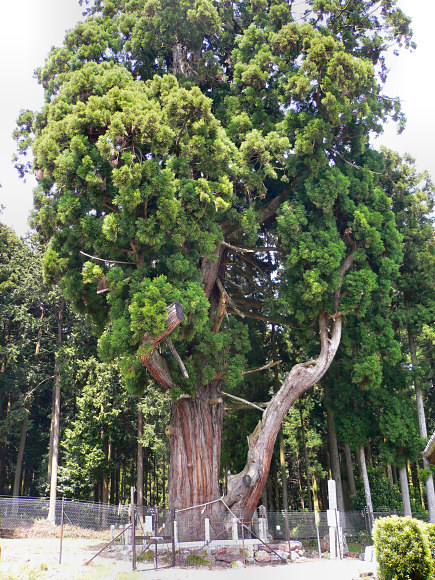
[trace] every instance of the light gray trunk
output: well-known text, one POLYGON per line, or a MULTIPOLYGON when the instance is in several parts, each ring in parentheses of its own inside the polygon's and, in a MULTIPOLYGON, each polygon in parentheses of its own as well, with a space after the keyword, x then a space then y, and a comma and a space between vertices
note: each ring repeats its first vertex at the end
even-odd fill
POLYGON ((350 448, 346 442, 345 447, 345 453, 347 472, 348 475, 349 489, 351 496, 356 496, 356 487, 352 463, 352 458, 350 448))
POLYGON ((407 470, 407 466, 405 465, 399 469, 399 475, 401 492, 403 508, 403 516, 412 516, 411 504, 410 501, 408 481, 407 470))
POLYGON ((341 314, 331 319, 325 312, 319 316, 319 332, 321 347, 320 353, 316 360, 297 364, 293 367, 283 382, 282 386, 267 405, 257 426, 254 431, 248 438, 248 450, 246 467, 241 472, 228 478, 228 492, 224 500, 227 506, 231 508, 235 514, 246 521, 250 520, 260 498, 268 476, 275 440, 284 417, 288 410, 299 397, 322 378, 332 362, 340 343, 342 323, 341 314), (244 483, 245 476, 249 476, 250 483, 248 487, 244 483))
POLYGON ((361 477, 363 481, 366 505, 370 515, 371 521, 373 517, 373 507, 371 495, 370 486, 367 470, 365 454, 364 448, 362 445, 358 450, 359 458, 359 462, 361 473, 361 477))
POLYGON ((58 324, 57 347, 54 375, 53 402, 52 423, 52 453, 51 466, 50 489, 50 497, 49 504, 48 521, 55 524, 55 514, 57 491, 58 465, 59 453, 60 419, 60 400, 61 396, 60 389, 60 367, 59 362, 60 348, 62 340, 62 331, 63 315, 65 302, 62 298, 58 314, 58 324))
POLYGON ((331 464, 332 476, 336 483, 337 506, 340 513, 344 515, 345 510, 340 467, 339 455, 334 418, 333 413, 329 407, 327 407, 327 422, 331 464))
MULTIPOLYGON (((422 389, 418 383, 416 370, 417 368, 417 359, 415 342, 410 328, 408 326, 408 338, 412 365, 414 377, 414 384, 416 399, 417 411, 420 437, 427 438, 427 429, 425 415, 422 389)), ((429 463, 425 457, 423 457, 423 466, 428 475, 426 479, 426 486, 427 502, 430 522, 435 522, 435 493, 433 477, 430 471, 429 463)))

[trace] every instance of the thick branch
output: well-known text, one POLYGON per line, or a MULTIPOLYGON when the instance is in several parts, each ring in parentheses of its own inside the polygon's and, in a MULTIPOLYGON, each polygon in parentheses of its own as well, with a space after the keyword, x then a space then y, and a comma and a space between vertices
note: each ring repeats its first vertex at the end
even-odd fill
POLYGON ((184 319, 184 314, 181 306, 179 302, 175 302, 167 308, 167 325, 165 331, 155 338, 147 334, 142 338, 141 345, 149 343, 150 349, 147 354, 139 356, 140 362, 148 369, 150 373, 157 382, 166 388, 172 388, 176 386, 172 379, 168 366, 164 358, 158 352, 157 347, 161 341, 169 335, 184 319))
POLYGON ((250 518, 259 500, 269 472, 271 458, 276 437, 283 419, 291 405, 307 390, 321 379, 329 367, 336 353, 340 342, 342 321, 338 313, 333 320, 331 332, 329 327, 330 319, 327 313, 322 312, 319 317, 320 353, 315 361, 309 361, 309 366, 305 363, 295 365, 285 379, 281 387, 268 404, 262 417, 252 435, 248 438, 249 446, 246 466, 242 472, 228 479, 228 493, 225 500, 228 505, 240 510, 243 518, 250 518), (251 479, 251 484, 248 488, 243 485, 243 475, 249 475, 251 479))

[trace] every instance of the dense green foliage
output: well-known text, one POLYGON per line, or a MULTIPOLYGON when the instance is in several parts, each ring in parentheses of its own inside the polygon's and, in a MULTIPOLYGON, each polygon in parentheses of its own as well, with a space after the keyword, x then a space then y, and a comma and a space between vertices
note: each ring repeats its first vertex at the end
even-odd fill
MULTIPOLYGON (((329 472, 323 386, 328 388, 328 404, 335 413, 339 445, 348 444, 352 450, 371 441, 373 471, 417 461, 421 447, 413 405, 409 405, 413 378, 428 386, 434 375, 434 275, 433 187, 428 177, 417 174, 411 160, 373 149, 369 140, 389 117, 403 123, 399 103, 384 96, 385 53, 391 44, 412 46, 409 21, 393 0, 309 1, 304 16, 285 1, 235 2, 144 0, 86 1, 86 19, 67 34, 62 47, 53 48, 37 75, 47 97, 41 112, 22 112, 15 133, 23 172, 33 170, 37 178, 33 222, 44 246, 43 268, 45 283, 57 283, 74 310, 62 354, 64 406, 60 486, 69 495, 100 498, 103 478, 111 478, 110 500, 119 500, 134 475, 137 401, 145 415, 146 474, 157 474, 163 494, 148 482, 156 500, 165 501, 166 426, 170 403, 182 394, 198 397, 208 385, 218 382, 221 390, 265 405, 294 365, 318 356, 318 318, 322 312, 345 321, 341 348, 326 378, 291 410, 282 425, 292 507, 307 507, 314 496, 326 507, 324 479, 329 472), (179 300, 186 318, 170 337, 189 374, 184 376, 166 342, 159 346, 176 386, 169 395, 155 384, 137 357, 150 351, 148 336, 157 336, 165 329, 167 305, 179 300), (409 331, 417 346, 418 365, 409 370, 409 331), (280 365, 260 373, 242 373, 279 359, 280 365), (28 148, 33 150, 33 166, 25 165, 28 148), (218 317, 224 296, 227 316, 218 317)), ((230 409, 224 421, 222 467, 234 473, 243 468, 247 437, 258 421, 259 410, 230 409)), ((282 470, 275 452, 267 492, 270 505, 281 506, 282 470)), ((16 374, 23 353, 10 338, 3 348, 16 374)), ((17 239, 10 245, 10 252, 28 251, 17 239)), ((43 381, 53 370, 32 368, 43 381)), ((1 408, 10 404, 5 389, 1 408)), ((379 490, 388 485, 379 475, 379 490)), ((397 476, 389 485, 397 491, 397 476)), ((411 489, 419 502, 417 484, 411 489)), ((13 332, 22 332, 17 319, 13 332)))
MULTIPOLYGON (((299 324, 310 324, 323 309, 333 314, 338 308, 336 290, 342 286, 341 312, 365 314, 371 299, 388 301, 401 254, 390 203, 373 171, 382 168, 382 159, 368 149, 369 131, 379 131, 384 116, 399 113, 390 101, 381 98, 377 72, 387 41, 409 42, 408 21, 392 2, 382 2, 380 11, 361 22, 356 6, 337 15, 338 5, 312 2, 312 13, 302 24, 295 21, 286 2, 257 5, 201 2, 188 9, 183 2, 169 5, 146 2, 96 3, 88 8, 88 19, 67 35, 63 48, 53 49, 38 75, 47 92, 47 105, 36 115, 23 114, 17 136, 22 150, 32 142, 35 170, 40 181, 35 196, 35 224, 50 244, 43 261, 47 278, 60 278, 63 293, 103 331, 99 352, 108 359, 121 355, 124 378, 132 392, 142 391, 147 379, 136 357, 144 352, 140 342, 144 334, 158 334, 164 326, 165 306, 177 298, 188 316, 182 330, 175 335, 191 379, 185 380, 170 362, 178 384, 187 392, 212 380, 225 356, 229 366, 243 367, 244 360, 222 346, 235 343, 231 325, 223 325, 220 337, 209 333, 213 323, 203 286, 205 263, 214 260, 222 240, 241 245, 268 246, 276 237, 279 249, 274 260, 267 254, 255 256, 254 265, 270 274, 274 300, 261 287, 255 297, 266 320, 279 312, 299 324), (280 207, 266 230, 264 219, 272 201, 280 207), (350 254, 353 263, 343 283, 341 267, 350 254), (104 280, 110 292, 97 296, 95 287, 104 280), (331 23, 331 28, 316 25, 316 15, 331 23), (349 36, 346 29, 361 30, 365 30, 349 36), (90 262, 86 255, 99 258, 90 262)), ((222 262, 227 278, 242 289, 242 297, 229 286, 236 302, 255 298, 248 265, 236 255, 237 270, 222 262)))
POLYGON ((425 524, 409 517, 403 518, 392 516, 387 518, 383 518, 376 521, 373 530, 373 535, 381 580, 428 580, 434 577, 435 569, 429 540, 425 524))

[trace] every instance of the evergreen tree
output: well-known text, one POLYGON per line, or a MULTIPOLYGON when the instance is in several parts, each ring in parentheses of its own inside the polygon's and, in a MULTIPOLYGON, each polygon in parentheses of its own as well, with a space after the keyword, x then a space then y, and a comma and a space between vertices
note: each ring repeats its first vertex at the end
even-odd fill
POLYGON ((255 509, 268 475, 274 442, 286 410, 327 372, 340 342, 343 315, 356 311, 362 316, 377 293, 388 294, 401 255, 390 201, 377 180, 379 159, 369 150, 368 137, 388 115, 401 119, 397 105, 382 96, 383 53, 391 43, 410 43, 409 21, 391 0, 361 0, 343 8, 339 2, 309 2, 310 10, 303 22, 294 20, 289 3, 275 0, 261 4, 196 2, 95 1, 88 8, 86 21, 67 34, 63 47, 53 49, 37 76, 46 90, 47 103, 39 114, 23 113, 16 135, 21 152, 32 144, 38 187, 35 193, 35 226, 50 244, 45 256, 45 275, 60 279, 64 296, 100 330, 100 354, 110 361, 116 357, 128 389, 137 394, 149 384, 144 365, 159 383, 170 390, 173 404, 169 433, 171 446, 170 506, 179 508, 218 498, 223 412, 221 389, 236 389, 242 381, 249 344, 245 318, 296 328, 292 342, 313 360, 297 362, 267 406, 250 439, 245 469, 228 480, 227 504, 248 519, 255 509), (167 334, 167 308, 177 300, 183 306, 184 320, 157 352, 155 343, 167 334))

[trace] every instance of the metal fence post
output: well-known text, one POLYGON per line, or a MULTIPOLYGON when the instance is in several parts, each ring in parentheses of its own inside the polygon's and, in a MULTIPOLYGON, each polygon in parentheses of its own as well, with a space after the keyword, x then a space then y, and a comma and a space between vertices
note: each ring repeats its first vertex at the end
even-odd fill
POLYGON ((175 567, 176 561, 176 554, 175 543, 176 539, 175 536, 176 530, 175 513, 175 509, 171 508, 171 526, 172 546, 172 566, 175 567))
POLYGON ((132 543, 131 541, 132 549, 132 571, 136 570, 136 538, 135 521, 136 517, 135 508, 134 495, 135 489, 132 485, 131 490, 131 531, 132 543))
POLYGON ((59 560, 59 564, 61 564, 62 554, 63 533, 64 513, 65 497, 63 495, 62 499, 61 510, 61 522, 60 539, 60 543, 59 560))

